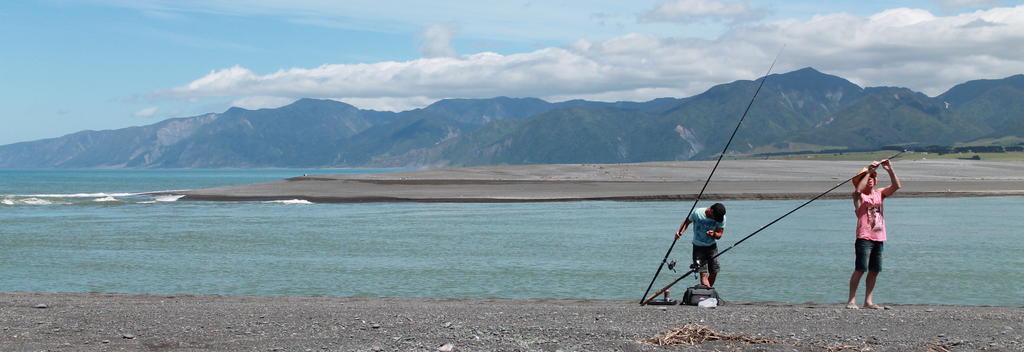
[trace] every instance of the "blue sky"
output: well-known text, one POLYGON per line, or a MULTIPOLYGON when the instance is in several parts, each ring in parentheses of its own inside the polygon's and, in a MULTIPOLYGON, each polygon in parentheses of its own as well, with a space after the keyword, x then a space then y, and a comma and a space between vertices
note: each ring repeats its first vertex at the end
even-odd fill
POLYGON ((151 124, 164 119, 225 111, 230 105, 253 109, 281 106, 302 97, 336 99, 361 108, 398 111, 421 107, 442 98, 538 97, 551 101, 574 99, 643 101, 663 96, 682 97, 699 93, 716 84, 759 77, 782 46, 786 45, 775 71, 784 72, 810 66, 866 86, 890 85, 908 87, 934 96, 963 81, 1024 73, 1024 6, 1021 1, 966 0, 878 1, 717 1, 713 0, 563 1, 337 1, 315 0, 205 1, 47 0, 0 2, 0 95, 4 106, 0 116, 0 145, 59 136, 83 130, 99 130, 151 124))

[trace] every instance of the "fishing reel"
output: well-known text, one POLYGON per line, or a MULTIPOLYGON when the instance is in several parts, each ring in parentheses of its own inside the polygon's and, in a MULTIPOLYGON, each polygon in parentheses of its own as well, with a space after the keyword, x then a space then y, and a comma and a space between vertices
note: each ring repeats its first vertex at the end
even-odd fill
MULTIPOLYGON (((673 272, 677 272, 678 271, 674 268, 678 265, 678 261, 676 259, 672 259, 671 261, 667 263, 667 268, 673 272)), ((688 267, 695 272, 699 269, 701 265, 700 260, 696 260, 688 267)))
MULTIPOLYGON (((690 266, 691 272, 695 273, 699 272, 699 268, 700 268, 702 264, 701 264, 700 260, 694 260, 694 261, 690 266)), ((701 284, 700 276, 698 275, 694 275, 693 278, 698 282, 696 283, 701 284)))

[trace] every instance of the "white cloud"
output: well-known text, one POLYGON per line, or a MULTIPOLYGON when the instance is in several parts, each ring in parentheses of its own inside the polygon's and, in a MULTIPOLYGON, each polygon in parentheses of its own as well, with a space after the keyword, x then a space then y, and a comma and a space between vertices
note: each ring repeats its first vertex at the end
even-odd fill
POLYGON ((142 109, 137 111, 132 114, 135 117, 151 117, 155 115, 155 114, 159 109, 160 108, 153 106, 155 107, 150 107, 142 109))
POLYGON ((499 96, 536 97, 552 100, 583 98, 606 100, 643 100, 666 96, 682 97, 697 94, 716 84, 761 76, 780 47, 788 45, 777 66, 776 73, 811 66, 867 86, 890 85, 903 86, 934 95, 966 80, 1003 77, 1024 72, 1024 5, 941 17, 919 9, 891 9, 866 17, 840 13, 816 16, 807 20, 782 20, 754 26, 738 27, 713 40, 686 38, 663 38, 642 34, 630 34, 599 41, 580 40, 561 48, 547 48, 525 53, 506 55, 486 52, 456 57, 432 57, 400 62, 390 61, 361 64, 333 64, 310 68, 292 68, 262 75, 239 66, 214 71, 188 84, 155 92, 158 96, 188 99, 215 97, 242 97, 333 98, 359 106, 359 102, 390 110, 418 106, 440 98, 475 98, 499 96))
MULTIPOLYGON (((753 77, 751 71, 726 68, 715 70, 691 64, 718 51, 710 42, 668 40, 646 35, 633 34, 598 42, 579 41, 565 48, 547 48, 523 54, 503 55, 487 52, 459 57, 426 58, 402 62, 381 62, 369 64, 343 64, 325 65, 311 69, 295 68, 261 75, 239 66, 215 71, 186 85, 157 92, 160 96, 186 99, 191 98, 234 96, 259 96, 335 98, 350 102, 354 99, 390 99, 418 97, 432 99, 455 97, 534 96, 543 97, 585 95, 607 95, 611 92, 654 91, 667 89, 674 94, 687 94, 724 80, 753 77)), ((717 65, 730 66, 741 62, 732 59, 716 60, 717 65)))
POLYGON ((408 97, 384 97, 362 98, 332 98, 339 101, 364 109, 383 111, 405 111, 424 107, 437 101, 437 97, 412 96, 408 97))
POLYGON ((296 100, 295 98, 270 96, 249 96, 232 101, 230 106, 238 107, 250 110, 254 110, 268 108, 276 108, 290 104, 296 100))
POLYGON ((812 66, 849 79, 859 84, 872 86, 885 85, 903 86, 935 95, 962 81, 983 78, 1000 78, 1024 72, 1024 5, 1013 8, 999 8, 944 17, 938 17, 924 10, 908 9, 890 9, 865 18, 843 14, 818 16, 808 21, 784 21, 734 31, 722 40, 739 40, 778 46, 788 44, 782 62, 799 62, 806 66, 812 66))
POLYGON ((709 0, 661 0, 656 8, 640 16, 640 20, 655 22, 662 21, 669 22, 692 23, 704 21, 735 22, 750 20, 756 20, 764 17, 764 11, 752 9, 746 1, 736 2, 728 2, 709 0))
POLYGON ((455 30, 448 26, 435 24, 428 27, 421 35, 423 43, 419 50, 423 56, 428 58, 437 57, 452 57, 457 56, 455 49, 451 46, 451 41, 455 34, 455 30))

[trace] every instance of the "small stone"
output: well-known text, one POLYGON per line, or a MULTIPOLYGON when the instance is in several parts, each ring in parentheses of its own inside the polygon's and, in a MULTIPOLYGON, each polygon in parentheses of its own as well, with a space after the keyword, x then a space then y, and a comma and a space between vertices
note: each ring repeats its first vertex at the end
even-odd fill
POLYGON ((888 329, 886 328, 881 328, 881 331, 888 331, 888 329))
POLYGON ((450 343, 447 343, 441 346, 442 347, 437 348, 437 351, 442 352, 452 352, 455 350, 455 346, 454 345, 450 343))
POLYGON ((379 329, 381 326, 380 324, 374 323, 372 325, 371 323, 371 328, 375 329, 379 329))
POLYGON ((44 309, 48 308, 48 305, 44 304, 38 304, 33 307, 34 308, 40 309, 44 309))
POLYGON ((382 347, 378 345, 375 345, 371 347, 371 350, 375 352, 379 352, 383 350, 383 348, 382 347))
POLYGON ((124 333, 123 335, 122 333, 122 338, 127 339, 134 339, 135 337, 135 335, 128 333, 124 333))
POLYGON ((101 343, 105 344, 109 344, 110 342, 110 340, 102 340, 101 343))
POLYGON ((932 309, 926 309, 925 312, 933 312, 936 310, 932 309))
POLYGON ((446 322, 445 324, 444 322, 444 327, 446 328, 450 328, 452 326, 452 322, 446 322))

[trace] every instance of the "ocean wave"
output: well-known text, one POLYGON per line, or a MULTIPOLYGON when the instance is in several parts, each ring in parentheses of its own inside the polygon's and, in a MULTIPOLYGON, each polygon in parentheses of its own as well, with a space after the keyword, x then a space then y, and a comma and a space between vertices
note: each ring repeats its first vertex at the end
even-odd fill
POLYGON ((184 195, 168 193, 162 192, 130 193, 63 193, 59 194, 55 193, 49 194, 4 194, 0 195, 0 205, 51 205, 55 204, 64 205, 81 205, 103 203, 146 204, 170 202, 174 202, 184 197, 184 195))
POLYGON ((48 205, 55 204, 51 201, 47 200, 33 197, 34 198, 27 198, 18 200, 18 202, 22 204, 33 205, 48 205))
POLYGON ((266 201, 263 203, 269 203, 288 204, 315 204, 307 200, 301 199, 291 199, 289 200, 280 200, 266 201))
MULTIPOLYGON (((174 202, 183 197, 185 196, 183 195, 178 195, 170 194, 168 195, 158 195, 153 198, 153 202, 174 202)), ((144 202, 139 202, 142 203, 144 202)))
POLYGON ((36 206, 43 205, 61 205, 74 204, 60 199, 46 199, 34 197, 24 197, 18 198, 7 195, 2 199, 0 199, 0 204, 13 206, 24 205, 36 206))
POLYGON ((140 195, 140 193, 71 193, 67 194, 42 194, 20 195, 12 195, 18 197, 43 198, 95 198, 118 197, 127 197, 140 195))

